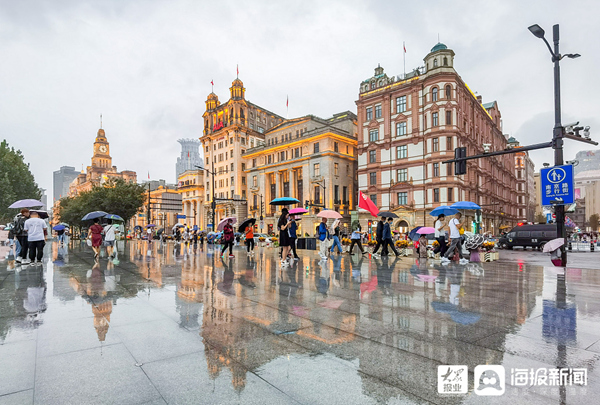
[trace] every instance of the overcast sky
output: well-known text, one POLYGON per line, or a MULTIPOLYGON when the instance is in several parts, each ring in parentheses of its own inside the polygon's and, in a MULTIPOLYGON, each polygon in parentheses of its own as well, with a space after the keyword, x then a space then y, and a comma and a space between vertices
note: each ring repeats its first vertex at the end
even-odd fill
MULTIPOLYGON (((456 52, 455 68, 472 90, 483 96, 484 102, 498 100, 505 132, 515 136, 523 145, 550 140, 553 124, 553 72, 548 49, 526 29, 530 24, 539 23, 551 38, 552 24, 561 24, 561 52, 582 54, 582 58, 562 62, 563 124, 577 120, 592 127, 592 137, 600 141, 598 53, 600 4, 593 1, 386 1, 239 1, 155 0, 54 1, 0 0, 0 137, 23 152, 40 186, 48 189, 49 202, 52 198, 52 172, 65 164, 79 169, 90 164, 92 145, 103 113, 105 132, 110 143, 113 163, 120 170, 136 170, 140 180, 161 178, 174 183, 176 159, 181 149, 176 139, 201 137, 204 103, 213 79, 220 101, 226 101, 239 63, 240 77, 245 83, 247 99, 285 117, 286 98, 289 94, 289 117, 311 114, 326 117, 344 110, 356 111, 359 83, 371 75, 379 62, 388 75, 403 73, 402 42, 406 41, 406 71, 422 65, 423 59, 438 39, 456 52)), ((567 141, 565 159, 570 159, 588 145, 567 141)), ((552 156, 547 150, 531 153, 537 169, 552 156)))

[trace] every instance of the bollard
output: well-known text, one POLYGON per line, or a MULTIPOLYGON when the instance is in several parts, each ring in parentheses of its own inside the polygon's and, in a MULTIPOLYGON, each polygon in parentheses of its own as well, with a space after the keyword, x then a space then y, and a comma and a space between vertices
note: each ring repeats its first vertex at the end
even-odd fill
POLYGON ((572 250, 572 244, 570 240, 568 243, 568 251, 571 252, 572 250))
POLYGON ((595 245, 594 241, 591 241, 590 244, 590 252, 594 252, 594 243, 595 245))

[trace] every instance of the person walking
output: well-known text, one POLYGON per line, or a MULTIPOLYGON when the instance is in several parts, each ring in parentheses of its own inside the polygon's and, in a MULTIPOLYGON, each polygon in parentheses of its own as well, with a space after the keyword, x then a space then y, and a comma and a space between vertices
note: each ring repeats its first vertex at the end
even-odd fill
POLYGON ((102 242, 102 237, 103 227, 99 223, 99 219, 97 218, 93 220, 94 224, 89 228, 88 239, 90 239, 92 244, 92 248, 94 252, 94 258, 96 259, 99 257, 100 249, 102 242))
POLYGON ((388 246, 393 251, 396 256, 400 256, 395 247, 393 243, 391 229, 391 224, 393 220, 392 218, 388 218, 387 222, 385 222, 383 230, 383 237, 382 235, 383 243, 383 252, 387 251, 388 246))
POLYGON ((278 221, 277 227, 278 227, 280 235, 279 236, 279 243, 282 249, 281 256, 281 265, 286 266, 292 264, 291 262, 288 262, 288 255, 290 251, 290 243, 289 230, 291 223, 289 218, 289 214, 287 208, 283 208, 282 213, 278 221))
POLYGON ((450 261, 449 257, 455 254, 456 249, 458 249, 459 261, 460 264, 464 264, 469 263, 467 259, 463 258, 462 253, 462 239, 460 233, 460 229, 462 226, 461 219, 462 215, 459 211, 455 216, 455 217, 450 220, 448 224, 450 231, 450 246, 445 254, 442 259, 442 264, 448 264, 450 261))
POLYGON ((297 233, 297 225, 296 220, 294 216, 291 216, 290 226, 289 230, 290 244, 291 251, 293 255, 295 261, 299 260, 299 255, 298 257, 296 249, 297 233))
POLYGON ((30 218, 25 221, 24 225, 24 229, 27 233, 27 239, 29 254, 30 263, 35 263, 41 266, 43 255, 43 250, 45 245, 47 233, 47 226, 44 220, 40 219, 38 213, 34 211, 35 212, 31 212, 30 218))
POLYGON ((351 237, 351 246, 350 244, 349 254, 351 255, 355 244, 359 246, 358 247, 363 255, 367 253, 366 252, 363 248, 361 241, 362 234, 360 225, 358 225, 356 229, 352 232, 351 237))
POLYGON ((247 255, 249 256, 254 254, 254 244, 255 246, 254 239, 254 234, 252 225, 248 225, 245 229, 245 243, 247 247, 247 255))
POLYGON ((336 246, 337 246, 338 250, 338 254, 340 254, 343 252, 342 247, 340 240, 340 223, 339 219, 336 219, 332 225, 331 230, 332 228, 333 238, 333 243, 330 252, 333 253, 336 246))
POLYGON ((373 255, 377 257, 377 255, 378 257, 377 252, 381 246, 382 247, 382 252, 382 254, 386 255, 388 253, 385 247, 383 247, 383 231, 385 222, 383 216, 377 224, 376 233, 376 245, 373 251, 373 255))
POLYGON ((443 256, 446 252, 448 247, 446 241, 446 231, 442 228, 446 227, 446 222, 445 215, 441 213, 438 217, 434 225, 435 231, 435 238, 439 245, 435 248, 434 253, 443 256))
POLYGON ((223 235, 223 245, 221 253, 221 257, 225 255, 225 251, 229 248, 229 257, 231 258, 235 257, 232 251, 234 239, 234 233, 232 225, 233 222, 230 218, 224 226, 223 235))
POLYGON ((27 256, 28 250, 28 241, 27 232, 24 228, 24 225, 27 219, 28 220, 30 216, 30 212, 28 208, 23 208, 20 212, 15 218, 13 224, 13 231, 20 246, 20 251, 17 256, 15 260, 18 263, 28 264, 31 262, 27 256))
POLYGON ((110 259, 114 258, 114 248, 116 239, 116 235, 119 231, 114 228, 111 218, 107 220, 107 225, 105 225, 103 229, 104 239, 104 245, 106 248, 107 254, 110 259))
POLYGON ((319 252, 322 262, 327 260, 328 245, 329 233, 327 227, 327 218, 322 218, 322 221, 317 228, 318 232, 318 238, 320 242, 320 252, 319 252))
POLYGON ((64 228, 56 231, 57 236, 57 240, 60 246, 62 246, 64 245, 65 235, 65 230, 64 228))

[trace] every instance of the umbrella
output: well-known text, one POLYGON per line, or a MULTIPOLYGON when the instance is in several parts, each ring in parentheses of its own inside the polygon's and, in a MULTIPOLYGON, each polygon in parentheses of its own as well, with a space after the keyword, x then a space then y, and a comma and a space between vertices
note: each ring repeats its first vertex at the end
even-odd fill
POLYGON ((458 310, 452 313, 451 314, 451 319, 455 322, 464 325, 469 325, 477 322, 481 317, 481 315, 473 312, 468 312, 458 311, 458 310))
POLYGON ((157 232, 157 235, 161 235, 164 231, 164 228, 160 228, 157 232))
POLYGON ((173 227, 173 230, 179 227, 184 227, 184 225, 179 223, 177 225, 176 223, 173 227))
POLYGON ((41 207, 45 204, 37 200, 33 199, 22 199, 24 200, 19 200, 10 205, 8 208, 26 208, 37 207, 41 207))
POLYGON ((384 211, 380 211, 377 215, 385 218, 399 218, 397 215, 391 212, 384 211))
POLYGON ((315 216, 325 218, 339 219, 343 218, 343 216, 337 212, 332 210, 322 210, 315 216))
POLYGON ((564 238, 559 238, 551 240, 544 245, 543 252, 551 252, 559 248, 564 245, 564 238))
POLYGON ((303 208, 299 207, 300 208, 294 208, 288 211, 290 215, 295 215, 308 213, 308 210, 307 210, 303 208))
POLYGON ((481 208, 479 205, 473 202, 467 201, 460 201, 451 205, 451 208, 460 209, 480 210, 481 208))
POLYGON ((149 224, 145 226, 147 227, 146 228, 154 227, 157 225, 153 224, 149 224))
POLYGON ((300 204, 301 202, 297 199, 289 197, 279 197, 281 198, 276 198, 270 202, 270 205, 285 205, 300 204))
POLYGON ((457 213, 459 211, 455 208, 454 208, 447 206, 441 206, 437 207, 433 210, 430 213, 431 216, 438 216, 442 214, 445 215, 453 215, 457 213))
POLYGON ((120 221, 124 221, 123 218, 115 214, 108 214, 103 218, 108 219, 120 221))
POLYGON ((435 233, 435 229, 432 227, 421 227, 415 232, 418 234, 428 234, 435 233))
POLYGON ((416 227, 410 231, 408 236, 409 238, 410 239, 414 241, 414 240, 418 240, 420 236, 417 232, 420 228, 422 228, 423 227, 420 226, 416 227))
POLYGON ((252 226, 255 224, 256 220, 255 218, 249 218, 247 219, 239 225, 238 230, 240 232, 244 232, 245 230, 248 226, 252 226))
POLYGON ((102 211, 94 211, 85 215, 82 219, 82 221, 91 220, 98 218, 105 217, 103 216, 109 215, 106 212, 102 211))
POLYGON ((224 230, 224 226, 226 225, 229 220, 232 220, 232 224, 234 224, 237 222, 237 218, 233 217, 227 217, 220 221, 217 227, 217 230, 224 230))
POLYGON ((39 216, 39 218, 44 219, 48 219, 49 217, 49 215, 47 211, 37 210, 32 210, 29 212, 34 213, 34 212, 37 213, 39 216))
POLYGON ((143 228, 139 225, 136 225, 134 228, 134 230, 140 230, 143 228))
POLYGON ((57 225, 53 227, 53 230, 60 231, 65 229, 65 226, 63 225, 57 225))

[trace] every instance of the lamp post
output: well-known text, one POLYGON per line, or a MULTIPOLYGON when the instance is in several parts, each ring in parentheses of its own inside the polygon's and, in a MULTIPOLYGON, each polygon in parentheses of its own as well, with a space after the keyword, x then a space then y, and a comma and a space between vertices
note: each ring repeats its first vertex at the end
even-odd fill
MULTIPOLYGON (((554 150, 555 166, 559 166, 564 164, 563 153, 564 131, 561 121, 560 77, 560 60, 565 56, 572 59, 581 56, 578 54, 569 54, 561 55, 559 48, 559 24, 553 25, 553 35, 554 51, 544 36, 545 32, 538 24, 527 27, 533 35, 543 40, 551 54, 554 65, 554 100, 555 122, 553 133, 552 145, 554 150)), ((557 226, 557 238, 566 239, 564 205, 555 205, 555 211, 557 226)), ((561 266, 567 266, 567 253, 565 248, 561 246, 561 266)))

